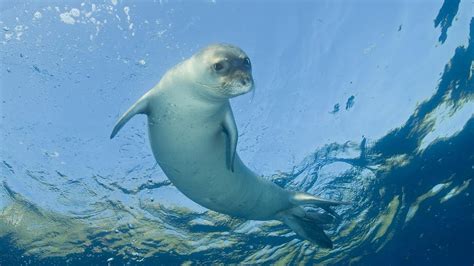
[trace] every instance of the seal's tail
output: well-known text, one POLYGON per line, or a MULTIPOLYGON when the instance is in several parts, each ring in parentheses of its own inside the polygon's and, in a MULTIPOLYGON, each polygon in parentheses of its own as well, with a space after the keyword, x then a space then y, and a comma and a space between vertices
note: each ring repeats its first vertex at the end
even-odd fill
POLYGON ((283 212, 282 221, 290 227, 296 234, 302 238, 325 248, 332 248, 333 244, 330 238, 325 233, 323 229, 324 228, 334 223, 336 219, 340 218, 338 214, 333 209, 332 211, 331 206, 339 205, 348 203, 344 202, 325 200, 309 194, 297 192, 291 195, 290 202, 296 206, 283 212), (309 210, 303 208, 303 206, 318 207, 329 213, 321 213, 309 210))

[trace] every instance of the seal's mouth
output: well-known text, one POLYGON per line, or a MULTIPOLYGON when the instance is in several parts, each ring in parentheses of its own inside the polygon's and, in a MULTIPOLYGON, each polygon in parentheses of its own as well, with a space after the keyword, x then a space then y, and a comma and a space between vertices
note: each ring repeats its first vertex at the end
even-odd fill
POLYGON ((201 83, 197 83, 206 88, 213 95, 218 97, 227 98, 232 98, 244 94, 248 93, 254 89, 254 82, 251 77, 246 79, 240 78, 232 79, 232 80, 221 83, 221 85, 212 85, 201 83))
POLYGON ((235 97, 249 92, 254 89, 254 83, 252 79, 253 78, 237 78, 239 79, 234 79, 228 82, 224 82, 222 85, 223 94, 227 95, 229 97, 235 97))

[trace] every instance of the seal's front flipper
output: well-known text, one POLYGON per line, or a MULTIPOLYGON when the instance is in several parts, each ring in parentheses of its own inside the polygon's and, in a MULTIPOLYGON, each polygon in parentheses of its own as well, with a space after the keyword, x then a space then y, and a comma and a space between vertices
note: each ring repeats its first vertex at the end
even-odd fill
POLYGON ((238 133, 237 129, 233 115, 232 111, 229 107, 228 110, 225 115, 223 123, 222 123, 224 131, 227 135, 228 139, 228 147, 227 151, 228 165, 229 168, 233 173, 234 169, 234 163, 236 155, 236 149, 238 137, 238 133))
POLYGON ((139 114, 147 114, 148 112, 148 98, 150 94, 150 91, 143 96, 124 113, 115 125, 110 137, 112 139, 118 132, 134 115, 139 114))

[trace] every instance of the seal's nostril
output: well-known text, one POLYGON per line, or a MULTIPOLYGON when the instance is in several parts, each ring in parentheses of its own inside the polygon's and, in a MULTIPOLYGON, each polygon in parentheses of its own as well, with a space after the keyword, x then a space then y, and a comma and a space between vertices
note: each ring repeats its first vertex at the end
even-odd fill
POLYGON ((245 77, 240 79, 242 80, 240 81, 242 85, 246 85, 251 83, 251 79, 249 77, 245 77))

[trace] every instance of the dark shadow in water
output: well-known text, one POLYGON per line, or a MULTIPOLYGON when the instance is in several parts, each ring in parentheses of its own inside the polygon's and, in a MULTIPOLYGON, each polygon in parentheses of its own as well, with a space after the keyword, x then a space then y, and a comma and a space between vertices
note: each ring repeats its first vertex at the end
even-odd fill
POLYGON ((373 152, 380 153, 382 158, 387 158, 401 154, 410 154, 416 151, 422 140, 433 128, 433 123, 421 123, 433 110, 444 102, 443 97, 450 95, 447 103, 452 104, 455 109, 460 107, 463 100, 474 93, 474 83, 472 78, 470 78, 471 64, 474 57, 474 20, 471 20, 470 27, 470 37, 468 47, 458 47, 449 63, 446 65, 437 90, 433 96, 428 100, 422 103, 403 126, 394 130, 379 140, 373 148, 373 152))
POLYGON ((346 105, 345 109, 348 110, 353 107, 354 103, 355 97, 356 96, 352 95, 347 99, 346 104, 346 105))
MULTIPOLYGON (((474 222, 474 194, 473 183, 468 188, 459 195, 445 202, 440 203, 440 197, 429 198, 423 202, 412 220, 408 224, 403 223, 409 208, 400 209, 392 229, 394 236, 380 252, 366 255, 357 265, 470 265, 474 260, 474 230, 472 226, 474 222)), ((416 201, 417 197, 428 191, 438 184, 445 182, 452 182, 451 187, 460 186, 466 181, 474 177, 474 150, 474 118, 471 118, 460 133, 453 137, 443 141, 439 141, 431 145, 420 156, 414 156, 411 162, 406 166, 381 175, 386 191, 386 196, 382 200, 388 203, 394 195, 404 195, 404 200, 408 205, 416 201)), ((450 189, 442 190, 441 195, 447 194, 450 189)))
POLYGON ((460 0, 445 0, 435 20, 434 19, 435 27, 435 28, 439 26, 441 27, 441 34, 438 40, 442 43, 444 43, 447 38, 447 31, 449 27, 451 27, 453 21, 458 10, 460 2, 460 0))
POLYGON ((370 152, 380 154, 379 162, 394 156, 403 154, 409 156, 409 163, 405 166, 378 173, 379 183, 376 187, 384 187, 386 192, 382 200, 387 203, 396 195, 403 195, 403 200, 408 206, 399 210, 392 229, 394 236, 380 252, 370 254, 361 249, 360 252, 367 255, 356 264, 361 265, 471 265, 474 260, 474 230, 472 226, 474 222, 474 185, 469 183, 474 176, 474 117, 471 117, 460 132, 450 138, 438 140, 421 152, 416 151, 421 141, 432 128, 434 124, 421 124, 436 107, 448 102, 455 109, 462 106, 463 100, 472 99, 474 92, 473 80, 470 76, 471 65, 474 55, 474 18, 470 24, 470 39, 467 47, 458 47, 450 63, 446 65, 437 91, 431 98, 420 105, 415 112, 402 127, 391 132, 376 143, 370 152), (412 220, 408 224, 404 221, 410 205, 436 185, 451 182, 449 189, 440 191, 440 195, 446 195, 452 187, 461 186, 467 182, 468 186, 461 194, 443 203, 439 197, 431 197, 423 202, 412 220))

